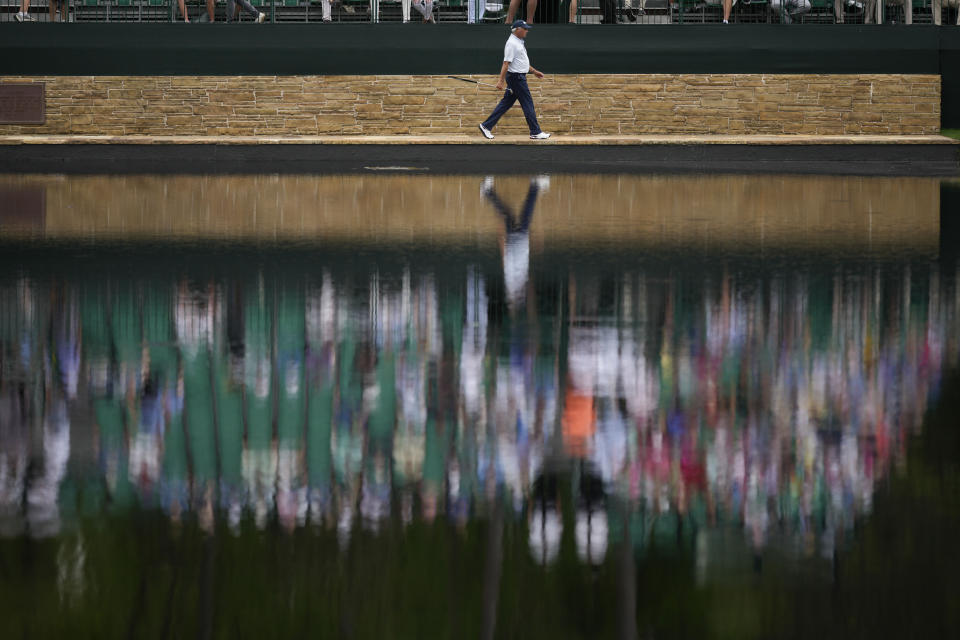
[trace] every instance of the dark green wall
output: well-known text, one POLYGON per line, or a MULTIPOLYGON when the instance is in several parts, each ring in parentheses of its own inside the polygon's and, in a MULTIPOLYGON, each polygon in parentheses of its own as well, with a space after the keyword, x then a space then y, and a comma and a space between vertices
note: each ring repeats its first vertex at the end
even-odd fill
POLYGON ((941 100, 941 124, 943 128, 960 128, 960 27, 940 27, 940 46, 939 57, 942 93, 941 100))
MULTIPOLYGON (((7 69, 26 75, 154 75, 445 74, 496 73, 499 69, 501 47, 509 31, 502 25, 343 24, 197 25, 154 23, 35 24, 28 27, 12 23, 0 24, 0 53, 7 69)), ((923 25, 661 25, 638 28, 596 25, 538 25, 529 33, 528 47, 533 63, 549 73, 943 73, 943 126, 960 128, 960 27, 923 25)))

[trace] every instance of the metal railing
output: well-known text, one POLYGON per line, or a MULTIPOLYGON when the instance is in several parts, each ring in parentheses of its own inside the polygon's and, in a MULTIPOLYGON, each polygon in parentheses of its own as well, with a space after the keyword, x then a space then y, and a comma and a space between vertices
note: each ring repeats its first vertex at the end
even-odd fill
MULTIPOLYGON (((960 25, 960 12, 956 6, 946 6, 946 0, 737 0, 731 4, 730 21, 734 23, 847 24, 919 23, 960 25)), ((562 0, 558 3, 540 0, 533 22, 574 22, 578 24, 618 23, 624 25, 720 23, 723 17, 723 0, 562 0)), ((51 14, 49 7, 56 0, 30 0, 29 14, 34 22, 62 21, 67 22, 157 22, 182 20, 176 0, 62 0, 64 13, 51 14)), ((435 22, 493 23, 505 21, 510 11, 510 1, 460 0, 434 0, 431 14, 435 22)), ((405 2, 419 3, 425 0, 336 0, 331 7, 331 22, 398 22, 403 20, 405 2)), ((322 0, 251 0, 254 6, 266 14, 268 22, 322 22, 322 0)), ((0 0, 0 21, 15 21, 20 8, 20 0, 0 0)), ((187 0, 186 7, 192 21, 208 21, 205 0, 187 0)), ((520 0, 513 17, 529 19, 526 0, 520 0)), ((226 20, 225 1, 216 2, 215 22, 226 20)), ((255 22, 255 17, 236 10, 235 22, 255 22)), ((421 15, 415 10, 409 14, 418 22, 421 15)))

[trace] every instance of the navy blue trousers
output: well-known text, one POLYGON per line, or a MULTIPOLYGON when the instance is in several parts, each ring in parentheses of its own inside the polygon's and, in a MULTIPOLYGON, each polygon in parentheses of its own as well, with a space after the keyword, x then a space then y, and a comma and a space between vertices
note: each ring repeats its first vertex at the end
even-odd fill
POLYGON ((531 135, 535 135, 541 132, 535 113, 533 101, 526 80, 526 74, 508 72, 506 78, 508 88, 503 97, 489 117, 482 123, 487 130, 492 130, 499 120, 513 105, 519 99, 531 135))
POLYGON ((500 198, 496 192, 492 189, 485 194, 499 214, 505 220, 505 228, 507 233, 526 233, 528 232, 539 190, 538 186, 535 182, 531 182, 528 191, 519 220, 515 218, 514 213, 500 198))

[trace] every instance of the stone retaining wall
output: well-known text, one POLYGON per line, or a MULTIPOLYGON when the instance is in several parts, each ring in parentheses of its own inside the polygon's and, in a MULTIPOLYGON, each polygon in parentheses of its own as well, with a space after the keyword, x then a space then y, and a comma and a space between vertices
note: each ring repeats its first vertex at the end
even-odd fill
MULTIPOLYGON (((0 125, 0 134, 52 134, 277 136, 320 135, 472 134, 501 96, 496 89, 440 76, 82 76, 32 77, 0 76, 0 82, 46 82, 46 123, 42 125, 0 125)), ((549 132, 583 135, 598 134, 937 134, 940 126, 941 81, 939 75, 866 74, 832 75, 682 74, 594 75, 554 75, 530 82, 542 127, 549 132)), ((518 104, 501 122, 496 131, 502 134, 523 134, 527 130, 518 104)), ((493 76, 464 76, 493 84, 493 76)))

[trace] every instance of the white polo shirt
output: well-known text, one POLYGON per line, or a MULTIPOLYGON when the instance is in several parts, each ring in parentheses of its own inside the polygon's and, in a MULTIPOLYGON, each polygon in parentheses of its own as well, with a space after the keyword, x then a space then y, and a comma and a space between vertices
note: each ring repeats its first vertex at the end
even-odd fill
POLYGON ((505 44, 504 57, 504 61, 509 63, 508 68, 508 72, 515 73, 528 73, 530 65, 525 46, 524 40, 512 33, 505 44))

